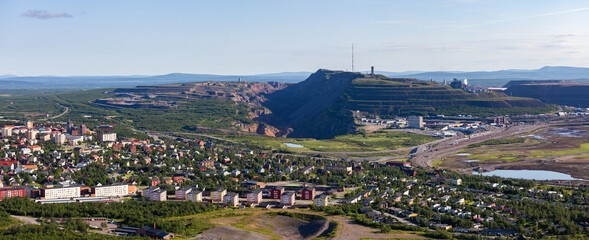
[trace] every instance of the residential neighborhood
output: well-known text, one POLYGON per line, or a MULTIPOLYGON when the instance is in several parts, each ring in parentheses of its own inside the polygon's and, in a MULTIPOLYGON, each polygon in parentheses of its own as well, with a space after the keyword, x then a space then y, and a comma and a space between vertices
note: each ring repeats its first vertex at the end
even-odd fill
POLYGON ((559 222, 550 217, 531 214, 529 207, 551 206, 583 209, 589 200, 580 189, 542 188, 527 180, 507 180, 495 177, 468 176, 442 170, 425 170, 412 167, 411 162, 401 161, 375 162, 355 162, 308 157, 298 157, 228 145, 224 143, 185 138, 165 139, 141 139, 117 137, 110 126, 100 126, 95 131, 69 122, 66 127, 26 124, 2 127, 0 154, 1 183, 0 200, 17 196, 30 198, 44 204, 71 202, 114 202, 134 200, 157 201, 210 202, 222 208, 249 208, 310 209, 327 212, 340 211, 353 211, 363 217, 357 221, 386 227, 419 226, 453 232, 457 234, 470 233, 507 236, 522 233, 559 233, 580 231, 588 225, 584 222, 559 222), (542 221, 539 226, 526 228, 522 221, 542 221))

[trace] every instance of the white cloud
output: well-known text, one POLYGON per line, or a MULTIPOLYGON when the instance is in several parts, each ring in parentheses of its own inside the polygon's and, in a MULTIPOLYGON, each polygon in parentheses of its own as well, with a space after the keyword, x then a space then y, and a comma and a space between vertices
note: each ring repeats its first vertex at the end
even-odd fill
POLYGON ((69 18, 73 17, 73 16, 67 13, 59 13, 49 12, 45 10, 29 10, 26 12, 21 14, 22 17, 28 17, 40 19, 44 20, 58 18, 69 18))
POLYGON ((584 11, 588 11, 589 7, 585 7, 583 8, 579 8, 562 11, 560 11, 549 13, 534 15, 515 18, 507 19, 499 19, 501 20, 492 21, 484 23, 468 25, 463 26, 462 28, 470 28, 483 26, 496 24, 514 21, 521 20, 537 18, 552 16, 565 14, 584 11))

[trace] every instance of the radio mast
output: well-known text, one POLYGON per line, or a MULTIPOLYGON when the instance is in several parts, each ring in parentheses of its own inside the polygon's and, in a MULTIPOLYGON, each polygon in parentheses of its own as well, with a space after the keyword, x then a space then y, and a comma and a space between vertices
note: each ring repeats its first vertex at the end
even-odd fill
POLYGON ((352 72, 354 72, 354 46, 352 43, 352 48, 351 61, 351 65, 352 63, 351 68, 352 72))

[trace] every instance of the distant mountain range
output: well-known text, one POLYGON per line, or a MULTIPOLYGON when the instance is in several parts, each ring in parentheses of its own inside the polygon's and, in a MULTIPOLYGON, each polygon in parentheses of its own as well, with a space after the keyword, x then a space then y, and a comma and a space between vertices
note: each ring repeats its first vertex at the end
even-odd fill
MULTIPOLYGON (((172 73, 167 75, 147 76, 69 76, 65 77, 57 76, 24 76, 4 75, 0 76, 0 83, 4 89, 85 89, 131 87, 139 85, 151 85, 177 83, 211 81, 237 81, 240 77, 243 81, 260 82, 267 82, 272 81, 290 83, 296 83, 305 80, 312 72, 285 72, 281 73, 275 73, 251 75, 221 75, 199 74, 172 73)), ((512 80, 575 80, 581 82, 589 82, 589 68, 569 67, 548 67, 532 70, 509 70, 465 72, 446 72, 442 71, 432 72, 415 71, 399 72, 376 72, 389 77, 395 77, 416 78, 421 80, 450 81, 454 78, 462 79, 467 78, 472 85, 487 86, 502 86, 512 80)))
POLYGON ((305 80, 311 73, 305 72, 286 72, 284 73, 277 73, 237 76, 239 75, 219 75, 174 73, 165 75, 149 76, 69 76, 65 77, 57 76, 0 76, 0 84, 6 89, 69 89, 73 90, 80 89, 112 88, 129 87, 134 87, 140 85, 152 85, 193 82, 214 81, 237 81, 240 77, 242 81, 255 82, 268 82, 272 81, 276 82, 295 83, 305 80))
POLYGON ((575 80, 581 82, 589 82, 589 68, 553 66, 547 66, 539 69, 531 70, 525 70, 517 69, 493 71, 458 72, 445 72, 441 71, 435 72, 417 72, 409 74, 390 73, 384 72, 381 74, 391 77, 407 77, 416 78, 422 80, 433 80, 439 82, 445 80, 450 81, 454 78, 461 79, 468 79, 470 84, 481 86, 502 86, 512 80, 575 80))

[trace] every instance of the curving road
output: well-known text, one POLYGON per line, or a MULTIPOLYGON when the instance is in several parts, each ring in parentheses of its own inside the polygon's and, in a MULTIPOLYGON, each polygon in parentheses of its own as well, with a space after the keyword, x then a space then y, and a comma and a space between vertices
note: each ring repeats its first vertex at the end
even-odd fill
POLYGON ((59 103, 56 103, 60 106, 65 108, 64 112, 61 113, 57 115, 52 117, 48 117, 47 119, 53 119, 58 118, 64 115, 69 112, 70 108, 59 103))

